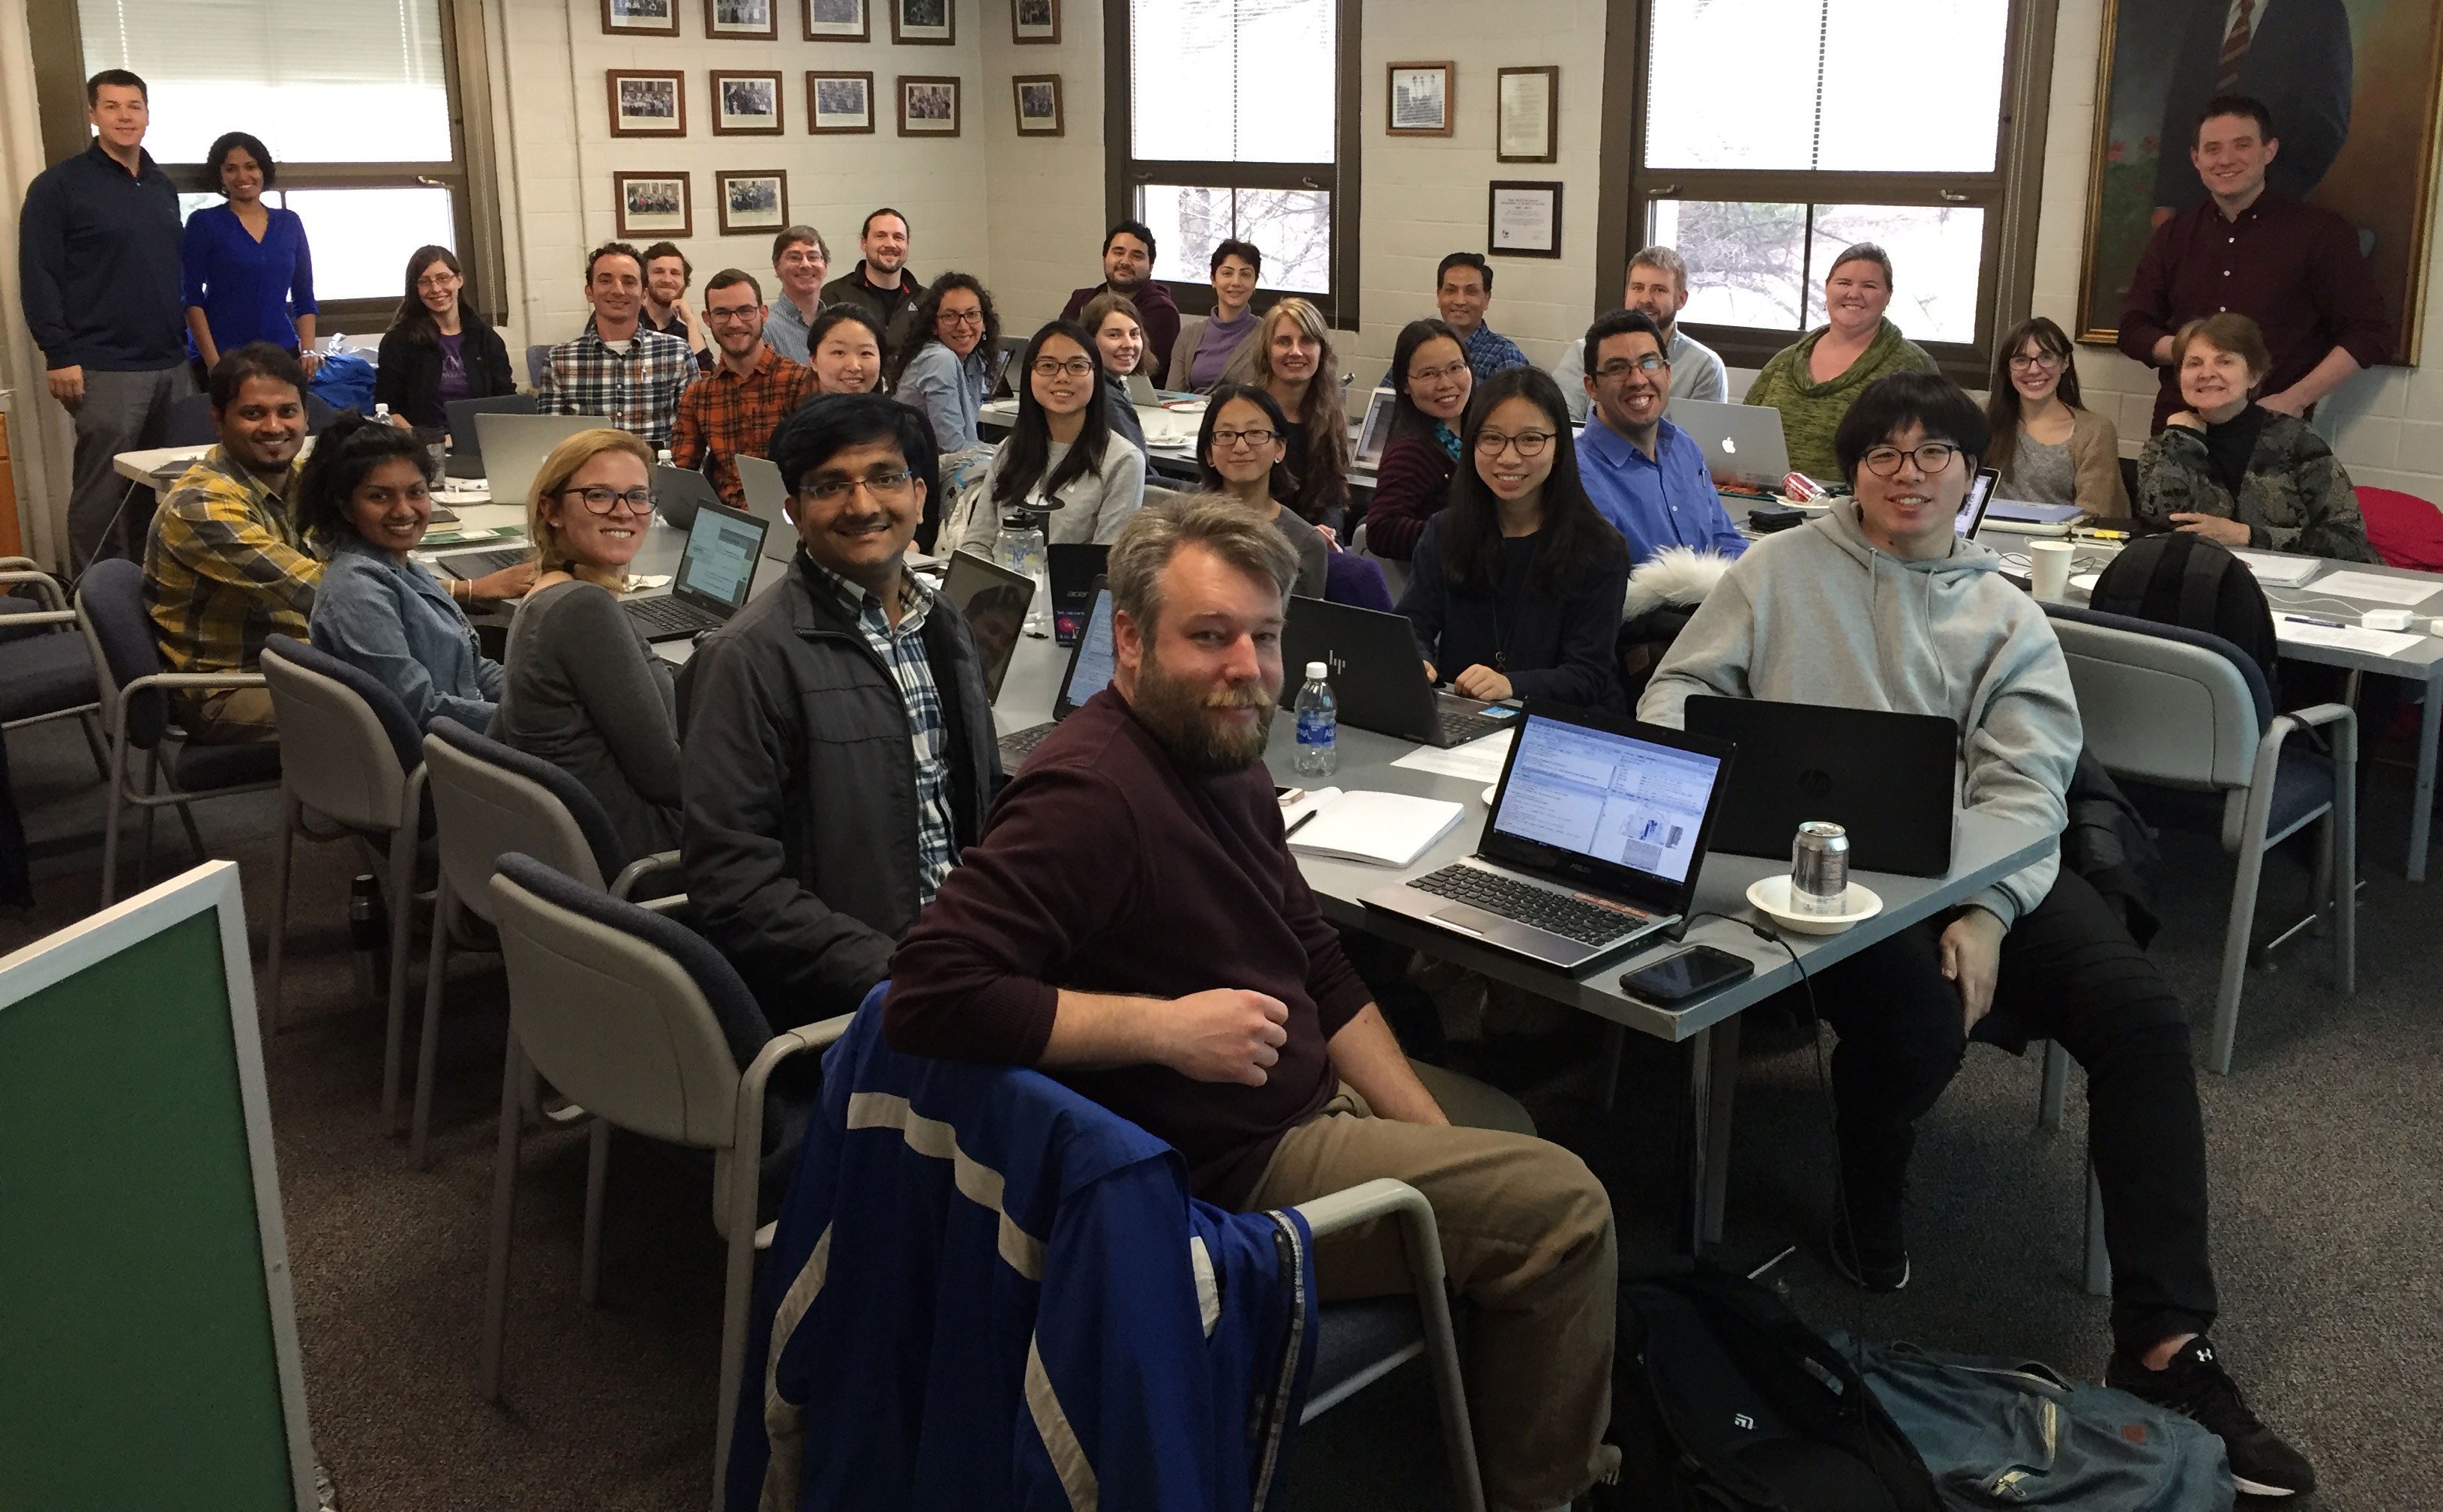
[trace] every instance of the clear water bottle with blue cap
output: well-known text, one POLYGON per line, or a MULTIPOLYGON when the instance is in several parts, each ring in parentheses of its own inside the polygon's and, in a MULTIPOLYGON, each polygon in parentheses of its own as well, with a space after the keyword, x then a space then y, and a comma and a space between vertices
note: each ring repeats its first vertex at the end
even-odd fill
POLYGON ((1038 514, 1022 507, 1004 513, 994 545, 993 560, 1004 569, 1029 577, 1035 584, 1024 625, 1025 633, 1040 637, 1050 633, 1052 615, 1051 593, 1048 578, 1048 546, 1038 514))
POLYGON ((1295 769, 1300 776, 1326 777, 1335 774, 1337 766, 1336 733, 1336 701, 1328 680, 1329 665, 1318 661, 1306 664, 1306 680, 1295 700, 1296 743, 1295 769))

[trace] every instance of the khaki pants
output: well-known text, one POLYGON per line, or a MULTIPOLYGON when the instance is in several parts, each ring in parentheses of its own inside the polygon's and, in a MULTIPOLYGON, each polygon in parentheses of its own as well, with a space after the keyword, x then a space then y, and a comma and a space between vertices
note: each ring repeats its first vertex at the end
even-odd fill
POLYGON ((267 742, 279 738, 272 700, 266 688, 250 687, 180 697, 177 706, 178 719, 194 743, 204 745, 225 745, 267 742))
MULTIPOLYGON (((1416 1186, 1435 1211, 1448 1284, 1465 1309, 1461 1365, 1487 1503, 1497 1512, 1541 1512, 1566 1503, 1618 1468, 1617 1450, 1601 1441, 1609 1420, 1617 1266, 1615 1235, 1606 1190, 1574 1154, 1531 1135, 1482 1127, 1428 1127, 1375 1118, 1360 1094, 1345 1084, 1322 1111, 1283 1137, 1248 1203, 1250 1210, 1289 1206, 1383 1176, 1416 1186)), ((1319 1241, 1314 1251, 1319 1288, 1328 1302, 1409 1292, 1398 1221, 1386 1219, 1319 1241)), ((1450 1116, 1518 1127, 1524 1111, 1490 1089, 1418 1067, 1450 1116)))

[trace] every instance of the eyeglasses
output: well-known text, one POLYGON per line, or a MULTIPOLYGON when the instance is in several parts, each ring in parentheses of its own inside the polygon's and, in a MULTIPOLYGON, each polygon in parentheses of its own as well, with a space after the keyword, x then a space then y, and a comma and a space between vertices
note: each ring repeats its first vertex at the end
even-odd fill
POLYGON ((1669 368, 1669 360, 1659 354, 1650 353, 1636 358, 1619 358, 1604 363, 1597 371, 1597 377, 1605 379, 1617 379, 1633 371, 1651 374, 1669 368))
POLYGON ((1277 434, 1268 428, 1242 430, 1216 429, 1210 437, 1216 448, 1231 448, 1242 446, 1258 449, 1273 444, 1277 434))
POLYGON ((942 310, 937 316, 937 321, 942 324, 950 325, 969 324, 979 326, 983 323, 983 316, 980 310, 968 311, 942 310))
POLYGON ((453 273, 422 276, 417 282, 416 286, 419 290, 432 290, 436 291, 448 288, 460 282, 460 275, 453 273))
POLYGON ((2048 352, 2031 355, 2013 355, 2008 360, 2008 367, 2013 371, 2044 370, 2048 371, 2061 368, 2066 360, 2063 355, 2048 352))
POLYGON ((655 494, 649 488, 631 489, 624 492, 601 485, 560 490, 560 497, 575 497, 580 500, 588 511, 597 516, 609 516, 621 504, 635 513, 650 513, 655 502, 655 494))
POLYGON ((749 324, 760 318, 760 306, 746 306, 734 308, 708 308, 706 313, 708 322, 716 325, 726 324, 749 324))
POLYGON ((870 474, 862 479, 828 479, 805 484, 799 491, 799 496, 807 501, 827 506, 847 502, 854 490, 862 487, 878 501, 888 502, 907 497, 915 480, 913 471, 902 470, 870 474))
POLYGON ((1877 477, 1890 477, 1898 471, 1903 458, 1913 458, 1920 471, 1929 477, 1946 470, 1961 449, 1953 445, 1927 442, 1909 451, 1887 446, 1874 447, 1865 452, 1862 461, 1866 470, 1877 477))
POLYGON ((1074 377, 1088 377, 1094 373, 1096 365, 1093 359, 1082 356, 1068 359, 1038 358, 1031 365, 1031 371, 1035 375, 1048 378, 1064 374, 1074 377))
POLYGON ((1410 370, 1409 380, 1411 385, 1453 378, 1469 370, 1469 364, 1463 359, 1440 368, 1422 370, 1410 370))
POLYGON ((1511 436, 1489 430, 1479 431, 1475 442, 1475 449, 1480 457, 1497 457, 1507 447, 1514 446, 1521 458, 1530 459, 1540 456, 1554 438, 1555 432, 1530 430, 1511 436))

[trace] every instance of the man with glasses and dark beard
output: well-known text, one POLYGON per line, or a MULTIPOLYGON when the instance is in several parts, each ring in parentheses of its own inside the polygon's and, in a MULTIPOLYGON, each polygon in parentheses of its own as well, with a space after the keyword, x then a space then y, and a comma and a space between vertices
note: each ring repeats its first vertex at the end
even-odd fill
POLYGON ((975 643, 962 612, 905 570, 905 554, 921 519, 935 462, 929 426, 916 411, 876 394, 817 395, 779 425, 769 452, 790 494, 786 508, 801 546, 781 584, 760 594, 697 649, 687 670, 681 854, 699 930, 736 965, 777 1029, 850 1011, 886 973, 894 945, 976 836, 1001 774, 990 704, 975 643))
MULTIPOLYGON (((1487 1503, 1505 1509, 1560 1506, 1617 1469, 1617 1451, 1600 1440, 1608 1417, 1617 1250, 1606 1191, 1573 1154, 1526 1134, 1451 1124, 1497 1095, 1405 1059, 1290 855, 1263 755, 1283 676, 1279 638, 1296 556, 1279 532, 1234 500, 1197 496, 1138 511, 1112 544, 1106 568, 1113 600, 1114 678, 1038 748, 892 959, 886 1032, 902 1053, 1040 1068, 1178 1148, 1198 1195, 1241 1211, 1291 1205, 1383 1175, 1421 1189, 1436 1209, 1448 1279, 1471 1308, 1467 1385, 1487 1503)), ((1387 1228, 1318 1244, 1315 1272, 1326 1299, 1405 1293, 1409 1285, 1397 1234, 1387 1228)))

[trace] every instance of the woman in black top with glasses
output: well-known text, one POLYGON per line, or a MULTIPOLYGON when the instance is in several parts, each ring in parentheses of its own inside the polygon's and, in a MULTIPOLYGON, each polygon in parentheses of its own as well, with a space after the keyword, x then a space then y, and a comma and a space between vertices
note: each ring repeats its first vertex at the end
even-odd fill
POLYGON ((1479 386, 1465 416, 1460 459, 1446 506, 1426 524, 1414 553, 1410 584, 1398 609, 1411 620, 1430 676, 1470 698, 1491 701, 1518 696, 1607 709, 1619 704, 1614 650, 1630 563, 1625 539, 1592 504, 1581 482, 1566 404, 1551 375, 1532 367, 1503 371, 1479 386))

